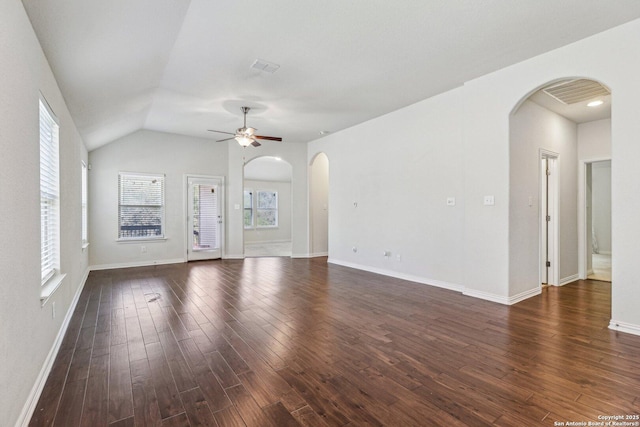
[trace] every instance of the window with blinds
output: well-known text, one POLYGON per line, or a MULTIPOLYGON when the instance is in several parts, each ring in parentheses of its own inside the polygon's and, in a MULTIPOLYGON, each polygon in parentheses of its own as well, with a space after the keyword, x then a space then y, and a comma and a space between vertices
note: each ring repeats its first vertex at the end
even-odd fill
POLYGON ((256 212, 256 224, 258 228, 278 227, 278 192, 276 191, 259 190, 257 193, 256 212))
POLYGON ((40 137, 40 188, 41 220, 41 277, 43 286, 59 269, 59 232, 60 228, 59 213, 59 126, 55 117, 44 101, 40 100, 39 107, 40 137))
POLYGON ((83 248, 88 242, 88 177, 88 173, 87 166, 83 161, 81 164, 81 236, 83 248))
POLYGON ((165 194, 164 185, 165 179, 164 175, 155 175, 119 173, 119 202, 118 215, 119 231, 118 238, 122 240, 164 238, 164 216, 165 194))

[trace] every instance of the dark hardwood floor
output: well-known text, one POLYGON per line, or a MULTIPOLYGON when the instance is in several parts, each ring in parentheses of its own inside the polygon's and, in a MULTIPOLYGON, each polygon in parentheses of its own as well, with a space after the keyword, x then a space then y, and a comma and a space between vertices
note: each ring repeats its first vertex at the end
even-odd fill
POLYGON ((545 289, 542 295, 508 307, 436 288, 327 264, 325 259, 254 258, 91 272, 30 425, 35 426, 310 426, 377 425, 400 426, 553 426, 563 422, 598 421, 599 416, 640 414, 640 337, 610 331, 610 283, 583 280, 563 287, 545 289))

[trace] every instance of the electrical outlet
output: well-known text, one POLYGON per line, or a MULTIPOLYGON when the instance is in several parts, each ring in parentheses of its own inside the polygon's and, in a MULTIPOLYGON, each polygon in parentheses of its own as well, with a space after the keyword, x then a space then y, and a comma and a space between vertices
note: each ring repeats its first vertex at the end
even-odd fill
POLYGON ((492 206, 496 203, 495 202, 494 196, 490 195, 488 196, 484 196, 484 203, 482 203, 486 206, 492 206))
POLYGON ((146 253, 147 251, 147 250, 146 246, 142 245, 140 248, 141 253, 146 253))
POLYGON ((455 197, 448 197, 446 200, 446 205, 449 206, 455 206, 456 202, 455 197))

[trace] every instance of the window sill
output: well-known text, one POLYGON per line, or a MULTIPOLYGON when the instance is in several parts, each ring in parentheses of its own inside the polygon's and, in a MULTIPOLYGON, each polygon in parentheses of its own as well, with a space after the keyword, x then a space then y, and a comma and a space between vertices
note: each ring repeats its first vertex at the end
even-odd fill
POLYGON ((134 243, 132 244, 143 242, 147 242, 164 241, 168 240, 168 238, 163 236, 164 237, 149 238, 151 237, 139 238, 115 239, 118 244, 119 243, 127 244, 134 243))
POLYGON ((62 284, 63 280, 66 276, 66 274, 60 274, 58 273, 53 276, 42 286, 41 291, 40 299, 41 303, 41 306, 44 306, 49 299, 53 294, 60 286, 62 284))

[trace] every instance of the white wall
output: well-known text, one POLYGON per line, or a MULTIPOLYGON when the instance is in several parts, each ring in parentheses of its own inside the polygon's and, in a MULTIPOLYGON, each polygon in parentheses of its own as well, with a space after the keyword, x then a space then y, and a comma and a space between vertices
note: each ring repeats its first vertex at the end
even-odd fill
POLYGON ((311 256, 328 256, 328 238, 329 228, 328 224, 329 194, 329 161, 325 153, 319 153, 312 161, 309 177, 309 200, 311 240, 311 256))
POLYGON ((245 189, 252 189, 254 196, 254 204, 256 199, 258 190, 269 190, 278 192, 278 227, 272 228, 244 228, 244 244, 251 243, 286 242, 291 241, 292 208, 291 191, 291 182, 245 180, 245 189))
POLYGON ((0 157, 0 215, 2 219, 0 229, 0 271, 2 278, 0 285, 0 402, 1 425, 9 426, 29 419, 29 404, 34 403, 55 354, 50 353, 60 341, 59 333, 65 326, 65 315, 69 314, 78 292, 82 288, 88 272, 88 255, 81 247, 81 163, 88 155, 21 3, 15 0, 0 2, 0 112, 0 143, 3 153, 0 157), (60 121, 61 271, 67 275, 62 284, 45 304, 41 306, 39 163, 39 97, 41 92, 60 121), (52 304, 56 307, 56 317, 52 317, 52 304))
POLYGON ((463 193, 464 183, 461 111, 462 105, 460 88, 310 143, 308 157, 310 162, 319 151, 326 153, 330 163, 329 216, 329 261, 459 290, 463 279, 462 266, 463 224, 465 201, 463 193), (456 197, 456 206, 446 206, 447 197, 456 197), (386 250, 392 253, 388 258, 383 255, 386 250))
POLYGON ((635 262, 640 234, 640 223, 636 220, 640 202, 629 182, 640 182, 640 146, 637 141, 640 130, 636 104, 640 94, 640 44, 631 42, 640 38, 640 19, 605 32, 465 83, 462 87, 310 143, 308 160, 321 151, 326 152, 331 163, 329 254, 331 260, 367 269, 415 276, 420 281, 440 280, 463 285, 466 294, 506 303, 513 302, 509 273, 509 188, 510 184, 509 139, 509 118, 515 107, 533 91, 549 82, 568 77, 586 77, 601 81, 613 90, 612 181, 613 262, 612 327, 640 334, 640 313, 634 302, 640 300, 640 287, 635 279, 635 262), (383 249, 402 254, 402 262, 382 257, 383 249), (455 209, 444 206, 445 196, 458 196, 455 209), (484 195, 495 196, 495 206, 483 206, 484 195), (352 246, 358 246, 358 253, 351 252, 352 246))
MULTIPOLYGON (((611 155, 611 118, 578 124, 578 159, 581 161, 588 161, 610 159, 611 155)), ((614 97, 613 102, 616 102, 614 97)))
MULTIPOLYGON (((91 167, 89 175, 89 204, 91 253, 90 262, 93 268, 102 268, 135 265, 147 265, 155 263, 179 262, 185 259, 186 207, 184 174, 218 176, 226 176, 228 171, 227 160, 228 145, 209 140, 152 131, 138 131, 97 149, 88 154, 91 167), (165 174, 166 240, 125 243, 117 242, 118 232, 118 172, 133 172, 165 174), (147 252, 141 253, 141 245, 146 246, 147 252)), ((230 231, 227 226, 224 234, 228 237, 230 231)))
POLYGON ((510 126, 510 167, 509 212, 510 231, 509 238, 509 296, 513 297, 540 287, 540 162, 540 149, 544 149, 558 154, 557 168, 559 197, 558 215, 559 223, 559 233, 558 237, 559 251, 559 284, 575 278, 578 273, 577 238, 577 124, 533 102, 526 100, 511 117, 510 126), (529 197, 533 203, 529 205, 529 197))
MULTIPOLYGON (((640 91, 640 81, 636 78, 640 70, 640 45, 629 42, 640 37, 640 20, 632 22, 504 69, 465 84, 465 137, 466 196, 468 200, 477 200, 487 190, 504 197, 508 192, 509 181, 508 162, 508 116, 516 104, 534 90, 548 82, 567 77, 582 76, 604 82, 613 92, 612 122, 612 201, 613 245, 612 328, 640 333, 640 313, 632 302, 640 300, 640 287, 635 279, 635 261, 640 233, 640 224, 635 218, 640 207, 640 201, 633 196, 634 188, 627 183, 640 181, 640 169, 634 166, 640 158, 640 145, 636 143, 640 130, 636 104, 640 91), (483 172, 481 165, 492 158, 497 165, 490 173, 483 172)), ((476 214, 483 209, 468 202, 465 220, 465 284, 481 292, 505 294, 510 286, 504 268, 508 261, 507 216, 506 207, 496 204, 495 214, 484 218, 476 214), (485 243, 488 232, 496 238, 490 244, 485 243), (481 257, 473 256, 483 249, 481 257)))

